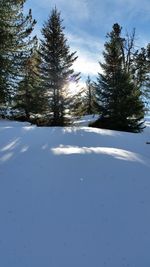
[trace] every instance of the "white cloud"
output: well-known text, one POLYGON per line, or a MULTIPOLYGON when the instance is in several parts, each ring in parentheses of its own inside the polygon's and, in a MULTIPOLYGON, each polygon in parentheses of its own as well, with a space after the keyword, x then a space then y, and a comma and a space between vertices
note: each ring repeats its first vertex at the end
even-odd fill
POLYGON ((98 52, 97 53, 101 51, 103 47, 104 40, 101 40, 101 39, 97 37, 93 37, 92 35, 85 33, 85 32, 78 29, 78 30, 75 31, 79 33, 77 34, 78 33, 74 34, 71 33, 67 32, 66 33, 67 39, 68 39, 70 44, 73 45, 77 46, 77 47, 79 46, 86 47, 90 50, 98 52))
POLYGON ((74 64, 74 69, 75 71, 87 76, 88 74, 92 76, 98 75, 96 74, 101 71, 99 61, 102 60, 101 55, 102 55, 103 45, 104 41, 99 39, 100 38, 95 38, 83 32, 79 32, 78 36, 77 34, 66 33, 67 38, 69 44, 72 51, 77 51, 78 58, 74 64))
POLYGON ((74 64, 74 70, 77 72, 81 72, 81 74, 88 75, 88 74, 91 75, 98 75, 96 74, 100 71, 100 67, 98 63, 98 58, 97 61, 93 59, 91 55, 85 51, 83 52, 79 51, 81 52, 78 52, 78 56, 79 56, 75 63, 74 64))

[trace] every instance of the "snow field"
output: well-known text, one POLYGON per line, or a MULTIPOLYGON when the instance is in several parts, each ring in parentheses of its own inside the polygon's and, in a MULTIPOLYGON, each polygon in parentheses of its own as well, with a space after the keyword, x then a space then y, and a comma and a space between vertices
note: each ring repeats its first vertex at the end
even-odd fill
POLYGON ((0 121, 0 266, 5 267, 117 267, 123 266, 138 267, 150 267, 150 261, 150 146, 146 144, 150 137, 150 124, 147 120, 147 127, 142 134, 136 134, 82 127, 69 127, 65 128, 57 127, 50 128, 46 127, 41 128, 24 123, 5 121, 0 121))

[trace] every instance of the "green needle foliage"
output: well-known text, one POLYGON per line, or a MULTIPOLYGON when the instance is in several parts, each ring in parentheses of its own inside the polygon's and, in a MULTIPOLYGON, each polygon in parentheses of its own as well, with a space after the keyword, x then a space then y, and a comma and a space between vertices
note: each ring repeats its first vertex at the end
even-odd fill
POLYGON ((65 124, 66 116, 66 111, 69 109, 70 99, 67 91, 69 82, 73 80, 73 81, 77 82, 79 79, 79 73, 75 74, 72 66, 76 59, 77 59, 76 52, 71 53, 66 39, 63 31, 64 29, 60 15, 56 8, 52 10, 47 22, 44 25, 42 30, 43 38, 40 49, 41 53, 42 62, 41 67, 41 71, 43 83, 43 90, 45 90, 47 94, 47 108, 46 113, 49 117, 49 124, 59 126, 65 124))
POLYGON ((18 82, 24 77, 24 72, 25 62, 31 53, 31 51, 36 42, 37 42, 36 37, 30 38, 31 34, 36 23, 36 21, 32 19, 32 13, 30 9, 27 15, 23 15, 23 9, 25 0, 0 0, 0 51, 0 101, 1 109, 5 107, 12 104, 13 97, 14 97, 17 91, 18 82))
POLYGON ((96 123, 101 127, 114 129, 119 130, 131 131, 136 132, 142 130, 142 121, 144 114, 144 107, 141 96, 141 92, 139 88, 134 82, 130 73, 124 66, 123 50, 125 39, 121 37, 121 28, 118 24, 114 24, 111 32, 107 36, 108 41, 105 44, 105 50, 103 53, 104 59, 104 63, 100 63, 101 67, 103 71, 103 74, 99 74, 96 85, 97 96, 97 100, 99 104, 99 108, 102 118, 96 123))

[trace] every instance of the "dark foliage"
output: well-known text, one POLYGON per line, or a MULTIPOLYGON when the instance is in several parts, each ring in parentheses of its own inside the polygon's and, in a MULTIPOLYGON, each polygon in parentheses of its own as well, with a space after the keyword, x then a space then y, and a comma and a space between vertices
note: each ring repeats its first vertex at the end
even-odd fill
POLYGON ((129 71, 125 68, 124 63, 124 59, 122 50, 124 46, 124 38, 121 37, 121 28, 118 24, 114 24, 112 32, 107 35, 108 40, 105 44, 105 50, 103 53, 104 59, 104 63, 100 63, 103 70, 103 74, 99 74, 96 85, 97 97, 97 101, 99 104, 99 108, 100 112, 106 120, 106 124, 107 128, 114 129, 125 129, 131 131, 138 131, 142 130, 142 125, 141 120, 144 115, 144 106, 142 100, 140 88, 135 84, 129 71))
POLYGON ((26 0, 1 0, 0 3, 0 63, 1 61, 0 68, 0 104, 5 110, 7 106, 11 106, 18 87, 18 83, 24 78, 24 73, 25 63, 31 52, 33 46, 36 41, 36 37, 31 38, 30 36, 36 23, 36 21, 32 19, 32 14, 31 9, 26 17, 23 13, 23 7, 26 0))
POLYGON ((143 116, 141 119, 141 123, 139 122, 139 118, 138 120, 136 119, 133 120, 128 122, 126 120, 126 125, 125 122, 123 124, 121 120, 116 122, 112 118, 106 117, 101 116, 99 119, 94 122, 90 123, 89 126, 92 127, 97 128, 108 129, 120 131, 131 132, 137 133, 142 131, 143 130, 145 126, 143 126, 143 120, 142 122, 143 116), (137 129, 137 122, 139 126, 137 129))
POLYGON ((40 46, 42 62, 41 67, 42 81, 42 86, 45 91, 47 95, 47 106, 45 106, 45 114, 50 113, 49 124, 54 126, 64 125, 65 121, 66 113, 69 108, 71 98, 70 97, 68 92, 68 88, 69 82, 73 80, 76 82, 79 78, 79 74, 75 74, 72 66, 76 59, 77 59, 76 52, 70 53, 70 49, 68 45, 63 31, 64 29, 60 15, 56 8, 52 10, 52 11, 50 16, 42 29, 43 39, 41 42, 41 48, 40 46))

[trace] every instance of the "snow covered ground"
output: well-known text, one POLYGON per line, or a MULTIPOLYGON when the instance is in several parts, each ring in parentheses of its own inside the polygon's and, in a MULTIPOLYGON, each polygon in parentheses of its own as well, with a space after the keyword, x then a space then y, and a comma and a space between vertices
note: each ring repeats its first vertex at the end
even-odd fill
POLYGON ((24 123, 5 121, 0 121, 0 267, 128 267, 150 267, 150 145, 145 143, 150 140, 150 122, 147 120, 147 127, 142 134, 136 134, 82 127, 54 128, 41 128, 24 123))

